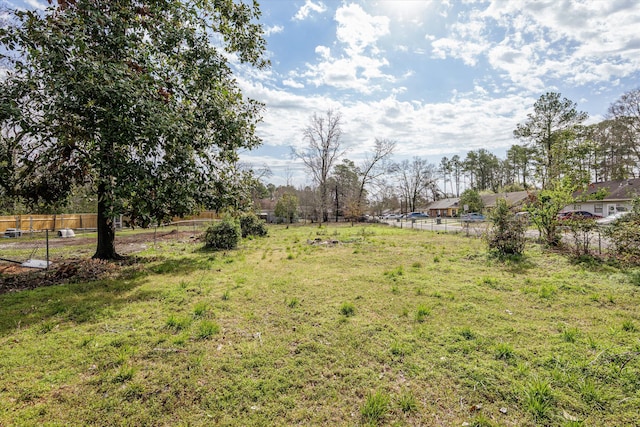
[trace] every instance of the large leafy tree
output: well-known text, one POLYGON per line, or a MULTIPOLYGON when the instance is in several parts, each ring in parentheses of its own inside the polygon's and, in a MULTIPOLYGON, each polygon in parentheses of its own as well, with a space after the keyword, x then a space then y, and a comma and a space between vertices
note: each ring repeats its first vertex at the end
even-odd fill
POLYGON ((635 176, 640 176, 640 88, 630 91, 624 94, 609 107, 609 115, 618 121, 618 125, 623 126, 626 131, 626 138, 624 138, 626 149, 633 154, 635 165, 633 172, 635 176))
POLYGON ((518 124, 514 133, 514 137, 530 142, 537 150, 538 156, 540 180, 545 188, 561 175, 560 167, 564 160, 561 154, 565 149, 566 144, 574 138, 579 130, 581 125, 588 117, 587 113, 578 111, 574 102, 566 98, 562 98, 560 93, 548 92, 540 97, 534 104, 532 113, 528 114, 526 123, 518 124))
POLYGON ((260 143, 254 132, 262 105, 243 97, 233 77, 230 62, 233 58, 256 67, 266 67, 261 26, 256 22, 260 14, 258 3, 247 4, 230 0, 60 0, 44 12, 13 11, 13 23, 0 31, 0 53, 10 64, 10 71, 0 84, 0 119, 3 130, 3 161, 10 163, 11 173, 2 176, 3 186, 39 202, 64 200, 75 184, 91 183, 97 192, 98 208, 98 244, 94 258, 109 259, 117 258, 113 217, 118 214, 128 215, 133 222, 145 223, 191 212, 203 205, 215 206, 229 199, 229 189, 235 191, 242 182, 235 167, 238 149, 253 147, 260 143))

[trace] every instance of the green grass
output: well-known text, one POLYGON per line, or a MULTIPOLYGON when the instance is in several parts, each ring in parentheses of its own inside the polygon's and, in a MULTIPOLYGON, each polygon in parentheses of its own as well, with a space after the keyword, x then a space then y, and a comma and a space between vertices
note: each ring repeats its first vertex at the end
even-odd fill
POLYGON ((338 426, 371 425, 635 425, 640 401, 640 295, 637 270, 626 271, 607 264, 577 264, 560 254, 529 245, 523 259, 502 263, 488 255, 483 241, 475 238, 378 226, 272 226, 266 239, 243 240, 238 250, 221 253, 204 252, 193 241, 163 241, 139 254, 142 263, 124 269, 120 276, 89 283, 74 283, 0 295, 0 425, 327 425, 338 426), (341 241, 339 245, 310 245, 315 238, 341 241))

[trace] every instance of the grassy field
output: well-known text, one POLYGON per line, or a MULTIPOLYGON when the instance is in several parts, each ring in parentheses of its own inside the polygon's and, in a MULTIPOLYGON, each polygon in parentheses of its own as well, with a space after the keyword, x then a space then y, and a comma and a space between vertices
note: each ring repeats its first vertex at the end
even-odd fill
POLYGON ((226 253, 204 252, 196 243, 164 242, 140 254, 143 262, 123 269, 119 277, 97 282, 62 285, 0 295, 0 425, 130 425, 140 426, 209 425, 260 426, 282 425, 569 426, 630 426, 640 424, 640 270, 627 271, 597 263, 576 264, 559 254, 543 252, 532 244, 523 260, 503 263, 488 257, 481 239, 372 225, 364 227, 272 227, 268 238, 243 241, 240 249, 226 253))

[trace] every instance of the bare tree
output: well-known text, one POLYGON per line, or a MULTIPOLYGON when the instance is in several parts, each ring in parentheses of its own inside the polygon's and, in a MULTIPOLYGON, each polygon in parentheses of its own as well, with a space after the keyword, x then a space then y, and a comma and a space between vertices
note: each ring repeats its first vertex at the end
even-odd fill
POLYGON ((395 170, 399 180, 399 188, 403 198, 407 204, 406 206, 407 212, 414 211, 419 201, 426 201, 429 197, 428 193, 432 192, 432 197, 437 194, 436 171, 436 166, 419 157, 414 157, 411 161, 405 160, 395 166, 395 170))
POLYGON ((305 149, 299 150, 292 148, 292 155, 301 160, 310 172, 314 181, 318 185, 319 213, 323 222, 328 221, 328 203, 329 189, 327 183, 331 170, 337 161, 345 152, 342 144, 341 115, 328 109, 324 116, 314 114, 308 127, 304 129, 303 136, 308 145, 305 149))
POLYGON ((389 159, 396 147, 396 142, 391 140, 376 138, 373 152, 367 155, 359 167, 360 173, 360 185, 357 200, 358 211, 362 211, 362 205, 365 187, 376 182, 381 177, 388 173, 391 167, 389 163, 389 159))

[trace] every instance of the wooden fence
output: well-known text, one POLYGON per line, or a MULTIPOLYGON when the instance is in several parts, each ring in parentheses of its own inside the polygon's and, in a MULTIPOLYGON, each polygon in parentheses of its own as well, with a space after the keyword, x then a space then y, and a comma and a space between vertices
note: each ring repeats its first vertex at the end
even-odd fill
MULTIPOLYGON (((0 233, 3 234, 9 228, 13 228, 21 230, 24 232, 49 230, 70 229, 97 229, 97 214, 55 214, 53 215, 28 215, 0 216, 0 233)), ((218 216, 214 211, 204 211, 197 215, 181 218, 174 218, 172 222, 191 221, 203 221, 216 219, 218 216)), ((119 227, 126 225, 126 220, 121 217, 117 219, 116 223, 119 227)))

